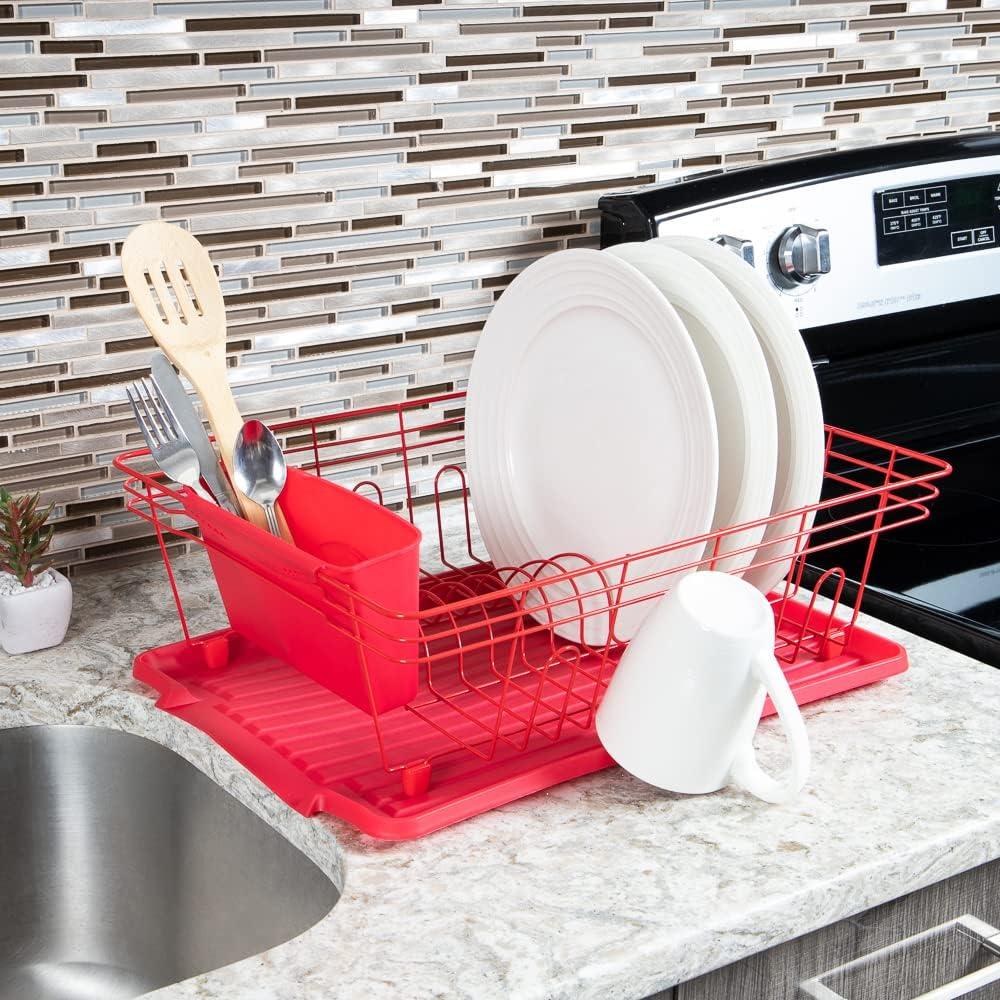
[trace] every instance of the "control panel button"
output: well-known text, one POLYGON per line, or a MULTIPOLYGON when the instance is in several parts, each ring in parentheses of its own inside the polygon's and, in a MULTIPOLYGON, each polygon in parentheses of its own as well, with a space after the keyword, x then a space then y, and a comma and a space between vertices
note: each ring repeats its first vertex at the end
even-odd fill
POLYGON ((908 190, 904 192, 904 202, 906 206, 921 205, 925 203, 925 193, 923 189, 915 189, 913 190, 908 190))
POLYGON ((957 249, 972 246, 972 232, 970 229, 951 233, 951 245, 953 249, 957 249))
POLYGON ((938 186, 926 188, 926 202, 929 204, 939 204, 947 201, 947 186, 938 186))
POLYGON ((973 230, 973 241, 975 245, 980 245, 991 244, 995 242, 995 231, 993 226, 983 227, 973 230))
POLYGON ((932 212, 928 215, 928 225, 931 227, 948 226, 948 210, 940 210, 932 212))
POLYGON ((903 192, 890 192, 882 194, 882 206, 884 210, 898 209, 903 207, 903 192))
POLYGON ((904 219, 901 217, 891 217, 883 220, 883 227, 885 235, 889 235, 902 232, 904 231, 904 219))
POLYGON ((927 216, 922 214, 919 215, 913 215, 906 217, 906 229, 909 231, 927 228, 927 216))

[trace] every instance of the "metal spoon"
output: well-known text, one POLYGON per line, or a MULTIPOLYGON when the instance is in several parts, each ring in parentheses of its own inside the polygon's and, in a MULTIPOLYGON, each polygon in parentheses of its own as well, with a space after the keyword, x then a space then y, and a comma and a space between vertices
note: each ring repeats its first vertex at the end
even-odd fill
POLYGON ((268 427, 258 420, 248 420, 243 425, 236 439, 233 455, 233 472, 235 484, 240 492, 264 510, 268 527, 272 534, 282 537, 275 511, 275 504, 285 485, 287 472, 284 457, 278 442, 268 427))

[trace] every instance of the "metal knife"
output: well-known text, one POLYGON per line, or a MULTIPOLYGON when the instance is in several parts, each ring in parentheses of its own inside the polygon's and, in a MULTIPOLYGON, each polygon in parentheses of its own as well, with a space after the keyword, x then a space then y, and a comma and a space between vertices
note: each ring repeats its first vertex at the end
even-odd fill
POLYGON ((198 459, 202 476, 221 507, 241 517, 241 513, 233 498, 217 454, 191 401, 171 363, 162 352, 155 352, 151 361, 151 373, 153 381, 179 429, 193 447, 198 459))

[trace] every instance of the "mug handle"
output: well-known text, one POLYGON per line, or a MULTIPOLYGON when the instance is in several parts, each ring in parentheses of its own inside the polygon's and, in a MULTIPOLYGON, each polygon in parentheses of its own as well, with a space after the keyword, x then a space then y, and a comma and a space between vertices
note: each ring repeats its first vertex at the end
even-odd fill
POLYGON ((806 782, 810 766, 810 753, 808 737, 802 716, 786 679, 775 658, 772 647, 765 647, 753 657, 751 666, 754 673, 770 695, 788 739, 791 760, 783 780, 777 780, 764 772, 758 763, 752 740, 738 752, 731 771, 731 778, 752 794, 768 802, 779 804, 791 801, 800 793, 806 782))

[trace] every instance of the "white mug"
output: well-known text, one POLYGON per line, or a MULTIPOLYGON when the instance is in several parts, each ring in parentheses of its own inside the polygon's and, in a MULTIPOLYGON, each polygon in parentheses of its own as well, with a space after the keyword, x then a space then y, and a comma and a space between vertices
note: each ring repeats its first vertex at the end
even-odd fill
POLYGON ((653 609, 623 655, 597 713, 597 731, 605 748, 615 761, 641 780, 666 790, 685 793, 708 793, 734 782, 760 798, 774 803, 791 801, 801 790, 807 779, 810 757, 805 725, 787 681, 774 656, 774 614, 765 597, 747 582, 726 573, 705 571, 687 574, 653 609), (767 693, 771 696, 787 735, 791 761, 781 781, 765 773, 758 764, 752 742, 767 693))

